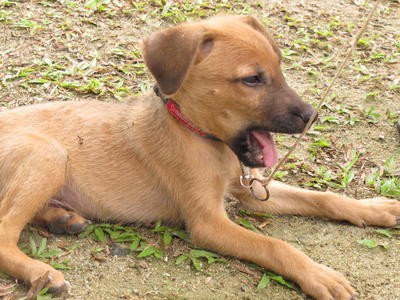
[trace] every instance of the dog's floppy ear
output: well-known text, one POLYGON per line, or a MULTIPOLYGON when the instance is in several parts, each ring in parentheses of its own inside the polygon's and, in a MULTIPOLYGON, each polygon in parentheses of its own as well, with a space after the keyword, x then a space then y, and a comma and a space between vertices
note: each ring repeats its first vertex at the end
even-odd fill
POLYGON ((143 41, 142 45, 145 63, 156 80, 162 92, 166 95, 172 95, 177 91, 183 82, 190 68, 194 63, 198 63, 201 59, 202 53, 209 52, 212 47, 212 40, 206 36, 205 29, 199 26, 182 25, 184 26, 174 27, 156 32, 143 41))
POLYGON ((278 54, 279 58, 280 61, 282 57, 282 56, 281 52, 275 41, 272 36, 265 28, 265 26, 254 17, 249 15, 245 16, 239 16, 240 20, 245 23, 247 24, 264 35, 268 40, 274 51, 278 54))

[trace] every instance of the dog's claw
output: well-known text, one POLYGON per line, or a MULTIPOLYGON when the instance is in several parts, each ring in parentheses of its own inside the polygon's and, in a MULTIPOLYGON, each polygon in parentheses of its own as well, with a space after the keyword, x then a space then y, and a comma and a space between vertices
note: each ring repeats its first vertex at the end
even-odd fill
POLYGON ((64 281, 61 285, 57 286, 49 287, 48 292, 49 293, 53 295, 60 295, 65 292, 67 292, 70 285, 71 284, 67 281, 64 281))
POLYGON ((75 223, 70 226, 69 231, 72 233, 77 234, 83 232, 89 224, 89 223, 90 222, 86 221, 82 223, 75 223))
POLYGON ((68 214, 57 219, 54 223, 50 223, 48 224, 48 228, 51 233, 58 234, 66 233, 65 225, 70 217, 68 214))

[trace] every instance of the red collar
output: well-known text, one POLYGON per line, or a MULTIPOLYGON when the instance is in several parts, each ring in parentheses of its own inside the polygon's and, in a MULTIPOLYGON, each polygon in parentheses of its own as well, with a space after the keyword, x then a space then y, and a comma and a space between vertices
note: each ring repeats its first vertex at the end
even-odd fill
POLYGON ((180 109, 179 105, 171 99, 167 98, 163 95, 161 93, 157 85, 154 86, 154 91, 158 97, 160 97, 166 106, 167 109, 171 115, 187 128, 200 136, 208 138, 216 141, 220 141, 218 138, 196 127, 183 113, 180 109))
POLYGON ((206 137, 208 136, 208 134, 200 129, 194 126, 192 122, 189 120, 187 118, 182 112, 179 107, 178 104, 173 101, 169 99, 168 99, 166 103, 166 107, 170 114, 186 127, 190 130, 201 136, 206 137))

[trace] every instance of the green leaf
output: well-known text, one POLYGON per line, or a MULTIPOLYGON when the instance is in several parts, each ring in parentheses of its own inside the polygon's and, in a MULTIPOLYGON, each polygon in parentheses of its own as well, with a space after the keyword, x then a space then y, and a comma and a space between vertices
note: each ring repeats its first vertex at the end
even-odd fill
POLYGON ((46 238, 42 238, 40 242, 40 244, 36 254, 37 256, 41 256, 42 253, 45 249, 47 244, 47 240, 46 238))
POLYGON ((355 175, 355 171, 356 170, 352 169, 347 173, 345 173, 345 176, 344 176, 342 181, 343 185, 343 186, 347 186, 353 179, 355 175))
POLYGON ((32 84, 42 84, 50 82, 49 80, 41 78, 37 79, 34 79, 27 82, 27 83, 32 84))
POLYGON ((206 258, 208 263, 221 262, 225 262, 225 260, 221 259, 218 254, 209 251, 203 250, 192 250, 190 253, 190 257, 197 258, 206 258))
POLYGON ((373 231, 379 234, 383 235, 389 238, 393 238, 393 233, 391 231, 383 229, 377 229, 373 231))
POLYGON ((69 250, 67 251, 72 251, 78 248, 79 244, 78 242, 76 243, 71 246, 65 249, 69 250))
POLYGON ((266 288, 270 281, 270 277, 266 274, 264 273, 260 281, 257 286, 257 290, 261 290, 266 288))
POLYGON ((104 228, 103 231, 108 233, 110 237, 111 240, 115 241, 121 234, 121 232, 120 231, 116 231, 112 230, 109 228, 104 228))
POLYGON ((91 250, 91 253, 94 254, 102 251, 105 249, 102 247, 98 248, 95 248, 91 250))
POLYGON ((185 232, 181 230, 174 230, 172 233, 173 235, 178 237, 183 240, 188 241, 189 239, 189 235, 185 232))
POLYGON ((382 181, 384 182, 380 184, 380 194, 384 196, 395 197, 400 197, 400 182, 395 178, 390 178, 392 179, 382 181))
POLYGON ((202 269, 202 265, 200 261, 196 258, 194 257, 190 257, 190 259, 194 267, 197 271, 200 271, 202 269))
POLYGON ((32 256, 36 256, 37 254, 37 247, 35 242, 33 238, 31 236, 30 238, 30 244, 31 252, 32 256))
POLYGON ((133 233, 125 232, 126 233, 122 233, 114 239, 116 243, 117 242, 126 242, 137 241, 135 240, 140 239, 139 235, 137 233, 133 233))
POLYGON ((374 184, 379 176, 379 171, 377 172, 369 173, 365 178, 365 182, 367 185, 374 186, 374 184))
POLYGON ((267 274, 271 280, 272 280, 280 284, 281 285, 285 286, 291 289, 296 289, 295 285, 291 283, 286 281, 282 276, 274 274, 273 272, 265 271, 264 270, 264 274, 267 274))
POLYGON ((141 240, 140 236, 139 238, 138 236, 137 239, 133 241, 130 245, 129 249, 133 251, 137 249, 141 240))
POLYGON ((198 258, 201 257, 218 257, 219 255, 215 253, 209 251, 203 250, 192 250, 191 252, 191 256, 198 258))
POLYGON ((87 237, 95 230, 96 226, 97 225, 92 225, 94 224, 87 226, 86 228, 79 236, 83 238, 87 237))
POLYGON ((161 249, 157 249, 157 247, 154 252, 153 256, 159 259, 161 259, 163 256, 163 251, 161 249))
POLYGON ((236 221, 239 225, 241 225, 246 228, 256 232, 260 232, 259 231, 249 220, 241 218, 237 218, 236 221))
MULTIPOLYGON (((156 222, 155 225, 155 226, 153 230, 155 232, 159 232, 157 231, 161 226, 161 221, 160 220, 156 222)), ((166 227, 162 227, 164 228, 166 227)), ((162 229, 164 230, 166 229, 162 229)))
POLYGON ((62 82, 61 81, 60 86, 67 89, 75 89, 80 87, 81 86, 80 83, 76 82, 62 82))
POLYGON ((375 242, 377 241, 371 240, 357 240, 357 243, 364 246, 368 247, 370 249, 377 247, 379 245, 375 242))
POLYGON ((49 264, 56 269, 61 270, 71 270, 72 268, 66 264, 62 263, 52 262, 49 264))
POLYGON ((42 296, 47 294, 49 288, 44 288, 39 292, 38 296, 42 296))
POLYGON ((270 214, 258 212, 251 212, 244 209, 240 209, 239 212, 240 214, 245 215, 252 216, 263 217, 270 218, 274 218, 274 216, 270 214))
POLYGON ((170 232, 169 231, 165 231, 163 235, 163 244, 166 245, 170 245, 172 241, 172 237, 170 232))
POLYGON ((382 243, 378 245, 382 247, 385 249, 387 249, 389 246, 390 245, 386 242, 382 243))
POLYGON ((171 231, 171 228, 170 228, 166 226, 160 226, 158 227, 153 229, 152 231, 155 232, 160 232, 171 231))
POLYGON ((105 236, 104 231, 100 228, 98 227, 94 229, 94 232, 95 238, 97 241, 104 242, 105 240, 105 236))
POLYGON ((43 253, 39 255, 38 256, 42 258, 49 258, 53 257, 58 256, 63 252, 59 250, 53 250, 55 251, 51 251, 43 253))
POLYGON ((184 262, 188 257, 188 256, 187 254, 183 254, 181 255, 177 258, 175 263, 177 264, 175 265, 178 265, 184 262))
POLYGON ((139 258, 147 257, 148 256, 152 255, 156 252, 156 248, 153 246, 149 246, 151 247, 148 247, 141 251, 137 256, 139 258))
POLYGON ((37 294, 36 300, 62 300, 62 298, 57 297, 53 297, 53 295, 47 294, 48 290, 48 288, 43 289, 38 295, 37 294))

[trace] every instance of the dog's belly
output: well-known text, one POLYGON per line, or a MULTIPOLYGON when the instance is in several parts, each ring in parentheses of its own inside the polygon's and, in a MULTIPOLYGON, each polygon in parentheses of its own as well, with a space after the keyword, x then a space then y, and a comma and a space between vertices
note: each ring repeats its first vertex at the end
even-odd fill
POLYGON ((106 221, 126 223, 139 222, 147 223, 162 220, 170 222, 181 222, 181 218, 177 209, 172 201, 156 192, 156 193, 149 191, 144 195, 136 194, 128 195, 116 192, 112 195, 105 193, 102 195, 98 194, 94 196, 88 195, 84 192, 80 191, 76 188, 70 186, 66 186, 50 201, 50 205, 60 207, 77 212, 82 216, 88 219, 98 221, 106 221))

